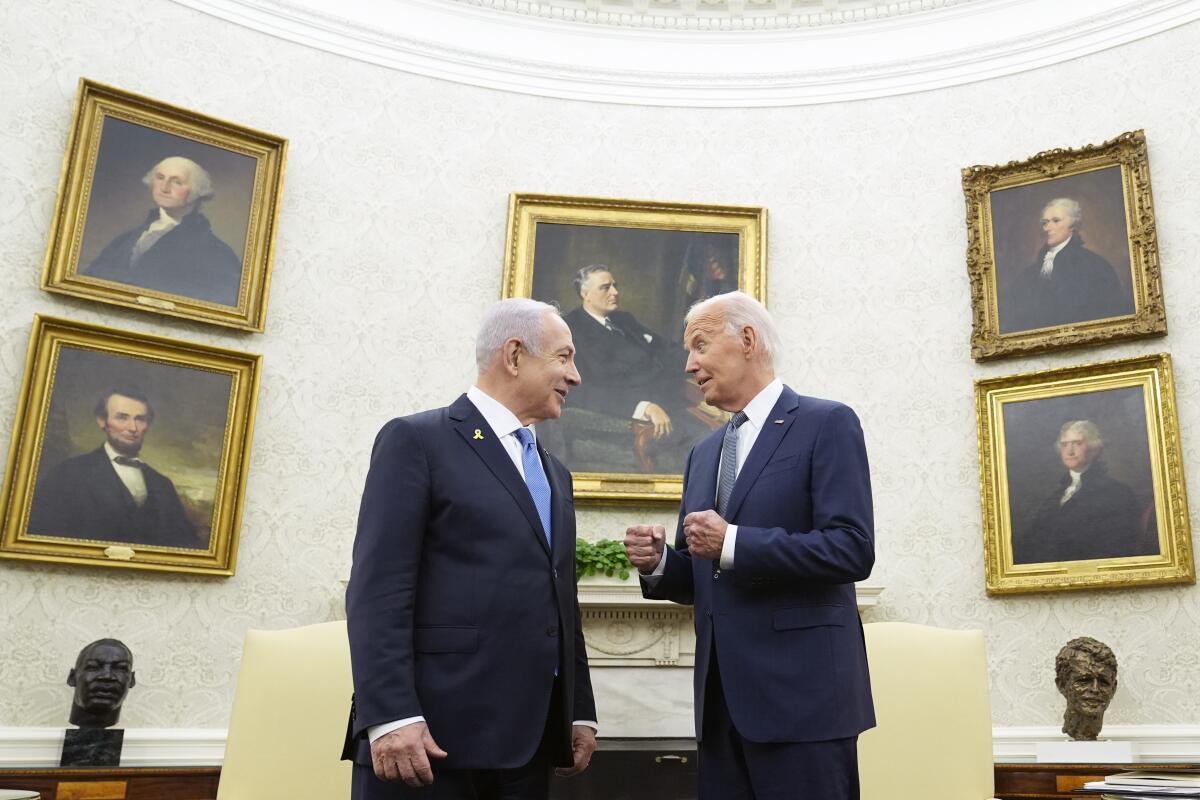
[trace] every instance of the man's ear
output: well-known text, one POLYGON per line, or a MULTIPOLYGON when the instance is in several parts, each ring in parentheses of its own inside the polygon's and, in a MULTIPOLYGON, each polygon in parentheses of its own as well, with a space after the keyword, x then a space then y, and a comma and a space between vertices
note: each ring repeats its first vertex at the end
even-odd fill
POLYGON ((95 416, 95 419, 98 426, 101 430, 105 429, 106 424, 107 420, 106 417, 95 416))
POLYGON ((752 358, 756 350, 756 346, 758 335, 756 330, 750 326, 743 326, 741 333, 741 341, 745 358, 752 358))
POLYGON ((72 667, 69 672, 67 679, 67 685, 74 688, 77 684, 76 671, 74 667, 72 667))
POLYGON ((519 358, 522 347, 520 340, 515 338, 510 338, 504 344, 502 350, 503 363, 506 371, 511 375, 516 376, 518 371, 519 358))
POLYGON ((128 686, 131 688, 136 685, 136 673, 131 671, 130 676, 130 680, 128 686))

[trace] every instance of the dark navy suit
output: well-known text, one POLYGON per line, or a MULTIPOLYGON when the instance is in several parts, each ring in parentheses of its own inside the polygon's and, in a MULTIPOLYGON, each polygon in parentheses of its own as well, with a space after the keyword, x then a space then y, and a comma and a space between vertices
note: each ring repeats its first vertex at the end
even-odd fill
MULTIPOLYGON (((547 744, 557 765, 571 766, 571 721, 596 719, 575 587, 575 525, 570 472, 544 449, 540 453, 552 493, 553 548, 549 547, 527 486, 499 440, 474 404, 464 394, 450 406, 390 421, 376 439, 362 501, 347 597, 347 616, 355 694, 344 756, 356 761, 355 771, 372 769, 367 727, 424 715, 432 737, 449 756, 433 762, 436 787, 440 770, 496 770, 523 767, 547 744)), ((374 793, 362 793, 356 776, 354 798, 409 797, 403 783, 378 784, 374 793)))
MULTIPOLYGON (((724 427, 697 444, 688 460, 675 550, 667 549, 663 575, 653 586, 643 582, 645 596, 694 605, 696 626, 695 707, 697 736, 700 741, 702 797, 704 788, 706 702, 718 691, 737 734, 749 743, 776 744, 850 740, 875 724, 864 644, 853 582, 868 577, 874 562, 873 514, 868 465, 861 428, 854 412, 840 403, 800 396, 785 386, 740 470, 724 517, 738 528, 732 569, 720 570, 715 562, 690 555, 681 525, 686 514, 714 508, 724 427), (707 685, 716 674, 719 685, 707 685)), ((795 787, 779 796, 805 798, 810 795, 795 787)))

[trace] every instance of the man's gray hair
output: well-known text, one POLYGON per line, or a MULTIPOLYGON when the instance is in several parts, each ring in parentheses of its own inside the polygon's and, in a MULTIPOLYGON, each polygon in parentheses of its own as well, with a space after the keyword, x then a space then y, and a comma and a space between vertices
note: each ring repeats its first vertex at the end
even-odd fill
POLYGON ((579 269, 573 279, 573 283, 577 294, 581 295, 583 291, 583 287, 587 282, 591 275, 598 272, 613 272, 608 265, 597 263, 593 263, 579 269))
POLYGON ((746 327, 751 327, 757 332, 762 357, 767 365, 773 367, 775 356, 782 351, 782 341, 774 322, 764 305, 753 297, 741 291, 732 291, 705 299, 695 304, 688 310, 685 322, 690 323, 697 315, 719 313, 723 316, 726 332, 736 336, 746 327))
POLYGON ((487 309, 479 328, 476 340, 476 361, 479 372, 487 369, 497 357, 504 343, 510 339, 517 339, 533 354, 543 354, 544 319, 546 314, 560 315, 559 309, 552 305, 527 298, 509 298, 497 302, 487 309))
POLYGON ((1099 429, 1094 423, 1088 420, 1075 420, 1065 423, 1061 428, 1055 446, 1071 431, 1076 431, 1081 434, 1083 438, 1090 448, 1102 449, 1104 444, 1103 438, 1099 429))
POLYGON ((1072 229, 1079 229, 1082 224, 1082 212, 1080 204, 1073 199, 1067 198, 1058 198, 1047 202, 1043 208, 1043 213, 1048 209, 1054 207, 1063 209, 1068 217, 1072 220, 1072 229))
POLYGON ((211 177, 200 165, 190 159, 180 156, 172 156, 163 159, 156 163, 145 175, 142 180, 145 185, 152 186, 154 175, 163 164, 169 161, 183 162, 189 170, 189 182, 191 189, 190 199, 196 203, 210 199, 214 194, 211 177))

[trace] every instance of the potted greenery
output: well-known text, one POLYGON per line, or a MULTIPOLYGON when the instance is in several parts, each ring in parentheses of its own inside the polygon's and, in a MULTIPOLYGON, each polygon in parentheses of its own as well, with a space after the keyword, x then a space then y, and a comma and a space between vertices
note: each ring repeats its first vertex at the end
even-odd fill
POLYGON ((622 542, 611 539, 602 539, 593 542, 578 537, 576 544, 576 556, 577 578, 581 580, 588 577, 605 577, 625 581, 630 577, 632 565, 628 559, 622 542))

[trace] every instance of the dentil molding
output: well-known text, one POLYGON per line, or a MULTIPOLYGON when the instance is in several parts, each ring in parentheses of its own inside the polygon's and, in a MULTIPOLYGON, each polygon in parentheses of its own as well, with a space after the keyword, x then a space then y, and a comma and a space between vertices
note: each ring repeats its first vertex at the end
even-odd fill
POLYGON ((1200 0, 979 0, 968 2, 928 0, 878 4, 845 22, 832 14, 792 11, 758 17, 746 30, 745 0, 722 0, 731 10, 718 18, 689 13, 684 3, 668 24, 661 9, 636 0, 627 12, 605 12, 592 8, 572 9, 567 0, 230 0, 172 0, 176 3, 280 38, 397 70, 482 87, 557 98, 630 104, 699 107, 792 106, 880 97, 957 85, 1047 66, 1141 39, 1200 18, 1200 0))

